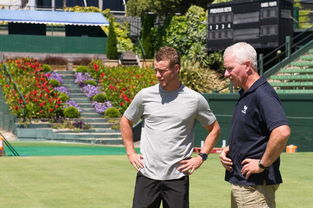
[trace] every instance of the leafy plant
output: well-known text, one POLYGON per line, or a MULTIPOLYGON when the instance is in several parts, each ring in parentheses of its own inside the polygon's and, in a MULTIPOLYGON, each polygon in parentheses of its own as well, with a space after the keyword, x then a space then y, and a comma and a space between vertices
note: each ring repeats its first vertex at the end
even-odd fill
MULTIPOLYGON (((201 93, 207 93, 216 91, 225 88, 228 84, 228 82, 223 78, 222 74, 219 73, 213 70, 208 69, 206 68, 202 68, 199 63, 195 63, 190 61, 187 57, 183 57, 181 61, 180 79, 184 85, 201 93)), ((221 92, 228 92, 228 89, 226 89, 221 92)))
POLYGON ((210 67, 210 68, 220 72, 224 71, 223 70, 223 57, 222 52, 217 51, 217 52, 210 53, 208 57, 208 64, 210 67))
POLYGON ((50 72, 52 69, 50 65, 46 64, 42 64, 42 68, 43 70, 41 71, 46 72, 50 72))
POLYGON ((78 118, 80 115, 80 113, 77 108, 76 108, 72 106, 68 107, 63 109, 63 113, 66 118, 78 118))
POLYGON ((116 118, 121 116, 121 114, 117 108, 111 107, 107 109, 106 108, 105 115, 107 117, 112 118, 116 118))
POLYGON ((93 102, 94 101, 102 103, 106 101, 106 95, 102 93, 98 93, 100 94, 96 94, 93 98, 93 102))
POLYGON ((87 66, 78 66, 75 71, 77 72, 86 73, 88 69, 87 66))
POLYGON ((52 87, 56 87, 60 86, 60 82, 54 79, 50 79, 49 82, 50 85, 52 85, 52 87))
POLYGON ((69 101, 70 98, 69 97, 66 93, 60 93, 59 96, 60 100, 64 103, 68 101, 69 101))
POLYGON ((85 86, 86 85, 90 85, 97 86, 97 82, 94 80, 88 80, 84 81, 85 86))

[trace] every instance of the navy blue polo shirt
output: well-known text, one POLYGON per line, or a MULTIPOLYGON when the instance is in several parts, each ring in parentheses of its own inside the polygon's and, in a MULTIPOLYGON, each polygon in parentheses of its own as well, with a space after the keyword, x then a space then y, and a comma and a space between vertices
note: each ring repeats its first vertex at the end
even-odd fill
POLYGON ((231 133, 229 141, 229 146, 230 150, 228 156, 233 162, 233 172, 226 171, 225 180, 233 184, 242 185, 261 185, 265 184, 269 185, 282 183, 281 175, 279 170, 280 160, 279 158, 273 163, 269 169, 258 174, 252 174, 247 181, 241 173, 242 166, 241 163, 245 158, 257 159, 261 159, 265 151, 271 131, 276 128, 283 125, 288 125, 288 122, 278 96, 275 91, 265 78, 261 77, 245 92, 240 89, 240 97, 235 107, 232 123, 231 133))

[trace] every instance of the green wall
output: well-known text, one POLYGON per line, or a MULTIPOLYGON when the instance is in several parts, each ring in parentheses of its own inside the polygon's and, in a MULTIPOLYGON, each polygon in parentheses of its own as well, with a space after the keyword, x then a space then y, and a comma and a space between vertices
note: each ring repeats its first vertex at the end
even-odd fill
POLYGON ((50 36, 28 35, 0 35, 0 51, 5 52, 32 52, 55 53, 81 53, 102 54, 106 53, 106 38, 98 37, 58 37, 50 36))
MULTIPOLYGON (((288 142, 288 144, 293 144, 298 146, 298 151, 313 151, 313 94, 279 94, 282 104, 284 108, 290 124, 292 132, 288 142)), ((222 145, 222 140, 225 139, 226 141, 229 136, 231 123, 231 119, 234 107, 239 96, 235 94, 203 94, 206 99, 207 99, 221 126, 222 130, 219 140, 216 146, 218 147, 222 145)), ((196 126, 196 146, 200 146, 201 142, 205 137, 207 133, 198 123, 196 126)))
POLYGON ((15 125, 16 119, 17 118, 10 113, 8 105, 6 104, 4 100, 2 91, 2 87, 0 85, 0 128, 6 131, 13 132, 15 132, 16 128, 16 123, 15 125))

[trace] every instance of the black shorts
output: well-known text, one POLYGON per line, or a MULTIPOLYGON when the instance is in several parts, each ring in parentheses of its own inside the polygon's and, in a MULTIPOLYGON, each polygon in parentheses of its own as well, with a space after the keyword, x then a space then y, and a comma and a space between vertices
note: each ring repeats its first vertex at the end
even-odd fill
POLYGON ((136 184, 133 202, 133 208, 159 208, 162 201, 163 208, 189 208, 189 176, 185 176, 179 179, 171 180, 156 180, 150 179, 144 176, 139 172, 138 173, 136 179, 136 184))

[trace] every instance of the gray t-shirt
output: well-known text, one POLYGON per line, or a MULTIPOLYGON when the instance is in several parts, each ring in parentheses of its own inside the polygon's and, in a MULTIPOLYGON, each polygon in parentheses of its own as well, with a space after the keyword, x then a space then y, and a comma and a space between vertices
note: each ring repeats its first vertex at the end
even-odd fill
POLYGON ((216 119, 204 97, 200 94, 188 88, 183 85, 175 91, 165 91, 158 84, 151 87, 143 89, 138 93, 124 114, 126 118, 135 123, 142 117, 143 123, 141 137, 140 149, 144 162, 144 168, 140 170, 143 175, 149 178, 157 180, 169 180, 182 178, 185 174, 177 170, 178 162, 186 158, 190 157, 193 151, 194 141, 194 134, 193 130, 197 119, 203 126, 207 126, 213 123, 216 119))

